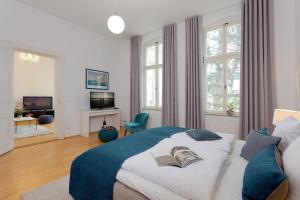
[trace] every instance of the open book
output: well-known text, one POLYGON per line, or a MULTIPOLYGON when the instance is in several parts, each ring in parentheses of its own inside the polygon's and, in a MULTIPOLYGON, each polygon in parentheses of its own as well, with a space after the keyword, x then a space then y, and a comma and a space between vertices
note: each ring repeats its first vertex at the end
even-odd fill
POLYGON ((176 166, 182 168, 192 163, 203 159, 194 152, 189 149, 188 147, 182 146, 175 146, 177 147, 173 147, 170 153, 165 155, 156 155, 156 154, 152 152, 152 155, 159 166, 176 166))

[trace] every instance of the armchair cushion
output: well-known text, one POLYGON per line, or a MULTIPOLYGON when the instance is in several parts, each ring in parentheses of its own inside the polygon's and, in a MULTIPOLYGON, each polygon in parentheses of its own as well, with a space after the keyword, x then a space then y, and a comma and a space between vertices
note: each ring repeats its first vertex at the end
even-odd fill
POLYGON ((128 122, 125 124, 125 128, 130 131, 133 131, 142 129, 142 125, 138 123, 132 122, 128 122))
MULTIPOLYGON (((139 113, 135 115, 134 122, 129 122, 125 123, 125 126, 124 124, 126 130, 127 132, 127 130, 131 132, 138 132, 142 130, 146 129, 147 124, 148 122, 149 114, 147 113, 139 113)), ((126 131, 125 134, 126 136, 126 131)))

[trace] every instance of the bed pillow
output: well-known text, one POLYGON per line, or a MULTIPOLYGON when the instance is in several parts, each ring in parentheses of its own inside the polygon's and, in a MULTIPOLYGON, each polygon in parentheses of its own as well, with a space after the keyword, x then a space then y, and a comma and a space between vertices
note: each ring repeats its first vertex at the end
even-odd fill
POLYGON ((299 200, 300 198, 300 171, 300 137, 298 137, 295 141, 290 144, 286 150, 283 155, 283 163, 285 172, 289 180, 289 189, 288 199, 291 200, 299 200))
POLYGON ((246 139, 246 142, 242 149, 241 154, 240 156, 246 159, 246 160, 250 160, 256 153, 265 148, 269 146, 276 145, 280 142, 281 138, 279 137, 272 136, 268 136, 258 133, 253 130, 252 129, 246 139))
POLYGON ((187 134, 195 140, 198 141, 209 141, 222 139, 222 137, 213 132, 210 131, 205 129, 200 129, 198 130, 192 129, 185 132, 187 133, 187 134))
POLYGON ((269 136, 270 135, 268 131, 268 128, 262 128, 257 131, 257 132, 264 135, 269 136))
POLYGON ((300 136, 300 121, 299 121, 292 116, 287 116, 282 122, 278 124, 274 130, 272 135, 275 136, 283 138, 281 140, 281 141, 278 146, 278 147, 282 154, 288 146, 298 137, 300 136))
POLYGON ((276 154, 276 145, 271 146, 267 147, 262 150, 255 155, 250 161, 246 167, 244 175, 243 184, 242 196, 243 200, 254 200, 252 199, 261 200, 284 200, 288 193, 288 182, 287 177, 282 170, 277 162, 275 154, 276 154))

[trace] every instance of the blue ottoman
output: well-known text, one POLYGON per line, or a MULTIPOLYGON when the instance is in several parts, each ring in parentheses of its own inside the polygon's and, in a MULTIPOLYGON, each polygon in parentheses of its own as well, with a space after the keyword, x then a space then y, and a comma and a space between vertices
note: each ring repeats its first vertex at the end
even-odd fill
POLYGON ((52 115, 40 115, 38 118, 39 125, 40 124, 49 124, 53 122, 53 118, 54 119, 52 115))
POLYGON ((101 129, 98 134, 98 137, 100 141, 104 142, 108 142, 114 140, 118 138, 118 131, 115 129, 101 129))

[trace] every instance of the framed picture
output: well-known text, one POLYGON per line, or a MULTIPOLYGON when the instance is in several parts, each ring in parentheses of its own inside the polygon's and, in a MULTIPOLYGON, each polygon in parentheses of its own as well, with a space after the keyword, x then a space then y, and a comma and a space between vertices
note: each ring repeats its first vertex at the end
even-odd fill
POLYGON ((106 90, 109 90, 109 73, 104 71, 95 70, 91 69, 86 69, 86 89, 106 90))

